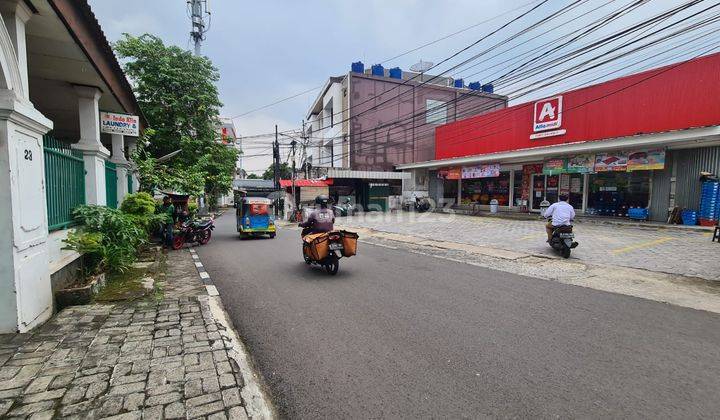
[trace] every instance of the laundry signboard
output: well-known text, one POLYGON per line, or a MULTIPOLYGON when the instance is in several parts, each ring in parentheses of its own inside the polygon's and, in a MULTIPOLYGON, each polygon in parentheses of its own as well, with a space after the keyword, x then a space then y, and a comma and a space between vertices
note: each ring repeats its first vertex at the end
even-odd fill
POLYGON ((122 114, 107 112, 100 112, 100 131, 104 133, 115 134, 120 134, 128 136, 139 137, 139 117, 132 115, 122 114))

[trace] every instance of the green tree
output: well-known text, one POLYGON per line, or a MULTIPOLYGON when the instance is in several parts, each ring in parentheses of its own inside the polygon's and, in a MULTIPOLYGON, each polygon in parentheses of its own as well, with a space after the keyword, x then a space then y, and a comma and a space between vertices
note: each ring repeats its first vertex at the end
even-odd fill
POLYGON ((250 174, 245 178, 250 179, 259 179, 261 178, 257 175, 253 173, 250 174))
POLYGON ((238 151, 218 142, 219 110, 221 105, 216 84, 219 79, 219 73, 208 58, 195 56, 188 51, 175 46, 165 45, 160 38, 147 34, 137 37, 125 33, 122 39, 113 44, 118 56, 125 61, 124 71, 132 81, 137 100, 153 132, 145 138, 147 144, 142 152, 144 161, 139 167, 141 175, 149 179, 141 180, 143 187, 176 188, 182 187, 184 192, 193 193, 198 189, 216 197, 230 189, 238 151), (179 155, 159 164, 156 159, 180 149, 179 155))
MULTIPOLYGON (((281 163, 279 170, 280 175, 280 179, 290 179, 292 176, 292 171, 290 167, 287 163, 281 163)), ((268 180, 273 180, 275 171, 274 170, 274 166, 272 163, 265 171, 262 176, 263 179, 268 180)))

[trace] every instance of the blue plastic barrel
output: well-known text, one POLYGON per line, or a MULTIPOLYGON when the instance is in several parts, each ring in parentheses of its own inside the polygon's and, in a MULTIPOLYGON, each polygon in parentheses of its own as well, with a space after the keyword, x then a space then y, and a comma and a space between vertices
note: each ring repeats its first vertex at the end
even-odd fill
POLYGON ((493 93, 494 91, 494 87, 492 83, 487 83, 489 84, 482 85, 482 91, 486 93, 493 93))
POLYGON ((353 62, 351 65, 351 71, 355 73, 364 73, 364 66, 363 62, 359 61, 357 62, 353 62))
POLYGON ((468 86, 469 89, 479 91, 477 90, 481 90, 481 83, 479 82, 471 82, 468 86))
POLYGON ((693 225, 691 226, 697 225, 698 218, 697 216, 697 212, 693 210, 684 210, 681 214, 681 218, 683 222, 684 225, 693 225))
POLYGON ((384 76, 384 68, 382 65, 378 64, 371 66, 371 74, 374 76, 384 76))
POLYGON ((398 79, 402 79, 402 70, 398 67, 393 68, 389 69, 389 77, 391 78, 398 79))
POLYGON ((458 79, 454 80, 454 87, 457 88, 462 88, 464 87, 464 83, 463 79, 458 79))

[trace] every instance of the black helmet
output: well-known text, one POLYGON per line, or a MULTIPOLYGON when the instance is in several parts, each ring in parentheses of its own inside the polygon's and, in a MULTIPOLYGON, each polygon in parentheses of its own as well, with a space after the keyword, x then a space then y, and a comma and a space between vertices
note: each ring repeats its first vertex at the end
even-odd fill
POLYGON ((318 195, 315 199, 315 203, 323 207, 325 207, 328 205, 329 201, 329 197, 325 195, 318 195))

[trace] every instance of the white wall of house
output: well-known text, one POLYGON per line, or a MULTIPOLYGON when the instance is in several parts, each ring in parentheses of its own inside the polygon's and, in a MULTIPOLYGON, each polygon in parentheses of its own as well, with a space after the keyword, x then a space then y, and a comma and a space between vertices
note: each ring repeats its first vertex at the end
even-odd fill
POLYGON ((336 82, 331 84, 325 93, 322 99, 322 110, 317 114, 312 115, 309 122, 311 130, 310 146, 308 152, 309 156, 312 156, 312 162, 314 167, 342 167, 343 163, 342 138, 343 133, 342 129, 343 91, 342 83, 336 82))

